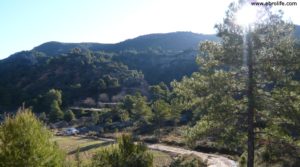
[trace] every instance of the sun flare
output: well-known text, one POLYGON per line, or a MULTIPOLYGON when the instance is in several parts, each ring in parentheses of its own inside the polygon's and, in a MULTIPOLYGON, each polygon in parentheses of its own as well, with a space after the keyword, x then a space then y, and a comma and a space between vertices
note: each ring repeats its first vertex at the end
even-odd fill
POLYGON ((244 27, 248 26, 255 22, 257 18, 257 12, 255 8, 255 7, 248 5, 246 5, 242 7, 236 14, 236 24, 237 24, 244 27))

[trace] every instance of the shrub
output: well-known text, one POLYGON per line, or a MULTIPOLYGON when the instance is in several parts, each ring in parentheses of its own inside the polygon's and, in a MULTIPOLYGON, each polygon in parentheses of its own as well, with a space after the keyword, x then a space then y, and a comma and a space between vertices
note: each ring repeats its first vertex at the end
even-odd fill
POLYGON ((63 119, 64 115, 64 114, 61 110, 57 101, 53 101, 53 102, 50 107, 50 111, 49 118, 51 122, 55 122, 63 119))
POLYGON ((99 120, 99 113, 96 111, 94 111, 94 113, 93 111, 91 115, 93 124, 96 124, 94 125, 98 124, 99 120))
POLYGON ((29 110, 24 109, 18 112, 15 117, 7 117, 4 122, 0 127, 0 167, 11 167, 15 166, 26 167, 33 167, 44 166, 55 167, 62 166, 64 159, 64 155, 59 149, 57 145, 50 140, 52 136, 50 131, 46 129, 44 125, 39 121, 33 113, 29 110))
POLYGON ((70 110, 66 111, 66 113, 64 115, 64 120, 68 122, 73 121, 71 120, 75 120, 75 116, 73 112, 70 110))
POLYGON ((44 122, 47 122, 47 116, 45 112, 43 112, 39 115, 39 119, 44 122))
POLYGON ((96 154, 93 158, 92 162, 92 166, 99 167, 121 167, 119 166, 126 167, 152 167, 153 165, 153 155, 148 152, 147 151, 147 147, 141 143, 139 143, 135 144, 131 135, 122 135, 118 140, 117 144, 110 146, 109 148, 103 149, 96 154))
POLYGON ((191 154, 193 155, 183 155, 175 158, 173 162, 170 165, 170 167, 205 167, 207 166, 205 162, 203 162, 203 160, 199 157, 195 155, 191 154))

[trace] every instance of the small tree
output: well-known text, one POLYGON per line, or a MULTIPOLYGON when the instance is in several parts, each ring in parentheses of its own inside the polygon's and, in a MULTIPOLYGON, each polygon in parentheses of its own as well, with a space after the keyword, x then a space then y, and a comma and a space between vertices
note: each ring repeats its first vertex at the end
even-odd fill
POLYGON ((97 167, 148 167, 152 167, 153 165, 153 155, 148 152, 147 151, 147 147, 141 143, 135 144, 132 137, 129 135, 122 135, 118 140, 117 144, 105 149, 103 149, 96 154, 93 158, 92 162, 92 166, 97 167))
POLYGON ((135 100, 133 108, 131 111, 132 113, 132 118, 139 124, 147 123, 151 117, 152 115, 151 110, 152 109, 148 106, 146 97, 141 96, 137 96, 139 97, 135 100))
POLYGON ((44 122, 48 121, 47 120, 47 114, 46 116, 45 112, 43 112, 39 115, 39 119, 44 122))
POLYGON ((153 120, 156 125, 158 128, 158 139, 160 142, 161 132, 161 126, 163 122, 164 121, 169 118, 170 118, 171 114, 171 109, 169 104, 162 100, 158 100, 153 103, 152 108, 154 114, 153 115, 153 120))
POLYGON ((51 89, 48 92, 42 95, 40 95, 35 99, 34 100, 34 105, 33 110, 35 113, 44 112, 47 114, 49 114, 51 111, 51 107, 54 101, 56 101, 58 105, 59 109, 62 104, 62 92, 61 90, 51 89))
POLYGON ((129 112, 130 117, 135 123, 139 124, 147 122, 151 119, 152 115, 151 109, 148 105, 147 102, 147 98, 138 93, 137 94, 133 96, 129 95, 125 96, 123 103, 121 108, 129 112))
POLYGON ((91 115, 93 123, 94 124, 98 124, 99 120, 99 114, 96 110, 94 113, 93 111, 91 115))
POLYGON ((64 116, 64 114, 61 110, 59 106, 58 101, 54 100, 56 101, 53 101, 50 107, 50 113, 49 117, 51 122, 56 122, 54 121, 62 120, 64 116))
POLYGON ((46 103, 51 105, 53 101, 57 101, 60 106, 62 103, 62 91, 60 90, 52 89, 48 91, 45 95, 45 99, 46 103))
POLYGON ((177 125, 180 121, 181 116, 181 112, 184 110, 184 106, 183 103, 180 98, 173 98, 170 103, 171 113, 171 118, 174 122, 174 127, 175 131, 177 129, 177 125))
POLYGON ((75 114, 70 110, 66 111, 66 113, 64 115, 64 120, 68 122, 73 121, 71 120, 75 120, 75 114))
POLYGON ((50 131, 46 129, 43 125, 30 110, 25 109, 18 112, 15 117, 7 117, 4 122, 0 127, 0 167, 5 167, 20 166, 29 167, 46 166, 57 167, 62 166, 64 159, 64 155, 59 149, 57 145, 50 140, 52 135, 50 131))
POLYGON ((150 92, 152 100, 155 100, 153 101, 157 100, 162 99, 166 101, 168 101, 170 94, 170 93, 169 89, 165 83, 162 82, 157 85, 151 86, 150 87, 150 92))
POLYGON ((84 110, 80 109, 81 110, 76 110, 75 113, 76 117, 79 118, 85 115, 86 114, 84 110))

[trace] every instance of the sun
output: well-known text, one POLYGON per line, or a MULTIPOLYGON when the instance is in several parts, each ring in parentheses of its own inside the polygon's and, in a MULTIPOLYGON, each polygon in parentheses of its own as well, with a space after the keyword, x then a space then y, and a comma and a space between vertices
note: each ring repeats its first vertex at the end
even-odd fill
POLYGON ((241 9, 240 8, 236 14, 236 21, 235 19, 236 24, 240 25, 241 26, 246 27, 254 23, 257 19, 257 11, 255 7, 253 6, 248 5, 244 5, 241 9))

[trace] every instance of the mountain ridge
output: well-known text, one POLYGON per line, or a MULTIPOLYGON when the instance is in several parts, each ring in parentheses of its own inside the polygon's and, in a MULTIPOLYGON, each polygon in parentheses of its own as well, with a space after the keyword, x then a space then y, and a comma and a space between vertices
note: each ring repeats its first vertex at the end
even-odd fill
MULTIPOLYGON (((179 80, 184 76, 189 76, 199 68, 195 60, 198 54, 198 46, 201 41, 208 40, 219 40, 215 35, 206 35, 189 32, 176 32, 172 33, 144 35, 136 38, 130 39, 114 44, 84 43, 77 43, 47 42, 35 47, 29 51, 22 51, 14 54, 7 58, 0 61, 0 107, 14 107, 19 106, 25 101, 32 105, 38 102, 38 97, 51 89, 58 89, 63 91, 63 97, 66 101, 66 105, 71 105, 86 98, 98 99, 99 94, 106 93, 111 100, 116 99, 126 93, 133 93, 138 90, 148 94, 147 85, 154 85, 163 82, 168 84, 174 80, 179 80)), ((295 35, 299 34, 300 26, 296 27, 295 35)))
POLYGON ((131 39, 127 39, 121 42, 108 44, 108 43, 85 42, 75 43, 71 43, 54 41, 50 41, 42 44, 33 48, 33 50, 45 53, 49 55, 55 55, 65 53, 70 51, 70 49, 77 48, 84 50, 98 51, 115 52, 119 52, 125 50, 137 50, 139 51, 152 48, 153 49, 160 49, 166 51, 175 52, 179 52, 183 50, 190 49, 196 49, 196 48, 200 41, 207 40, 212 40, 217 41, 218 39, 215 35, 209 34, 209 35, 190 32, 179 31, 179 32, 162 33, 158 33, 143 35, 131 39))
MULTIPOLYGON (((142 35, 138 36, 134 38, 125 39, 124 41, 113 43, 109 43, 87 42, 68 42, 50 41, 46 42, 34 47, 30 50, 26 50, 29 51, 33 51, 33 50, 41 52, 46 52, 51 55, 56 55, 69 52, 71 50, 69 49, 78 48, 83 50, 102 51, 107 51, 112 52, 117 50, 118 51, 126 49, 135 49, 140 50, 145 49, 145 45, 141 48, 132 47, 132 45, 136 44, 138 40, 145 39, 150 39, 156 36, 160 36, 162 37, 177 34, 189 34, 185 36, 187 37, 193 35, 194 35, 191 37, 195 39, 195 35, 199 42, 199 38, 200 39, 218 40, 218 37, 214 34, 210 34, 196 33, 189 31, 175 31, 177 32, 161 33, 154 33, 142 35), (52 48, 49 53, 49 47, 52 48)), ((298 41, 300 41, 300 25, 295 25, 295 31, 294 33, 297 40, 298 41)), ((19 51, 12 54, 5 58, 1 59, 0 60, 1 61, 10 58, 11 56, 15 56, 19 53, 25 51, 24 49, 23 51, 19 51)), ((180 43, 184 46, 180 48, 175 51, 181 51, 187 49, 191 49, 186 47, 186 45, 191 45, 189 44, 180 43)), ((194 42, 194 48, 197 47, 198 43, 197 42, 196 46, 194 42)))
POLYGON ((30 105, 38 104, 39 97, 51 89, 55 89, 62 90, 65 103, 64 105, 71 105, 87 98, 99 99, 99 94, 106 93, 110 100, 117 99, 124 94, 129 94, 138 91, 146 95, 148 94, 148 84, 157 84, 161 82, 169 83, 174 79, 179 80, 185 75, 189 75, 198 69, 195 60, 197 53, 197 48, 200 42, 205 40, 218 39, 213 35, 205 35, 188 32, 174 32, 176 33, 158 34, 151 34, 131 39, 115 44, 83 43, 73 43, 49 42, 40 45, 29 51, 23 51, 13 54, 8 58, 0 61, 0 106, 9 107, 13 107, 20 106, 25 101, 30 105))

